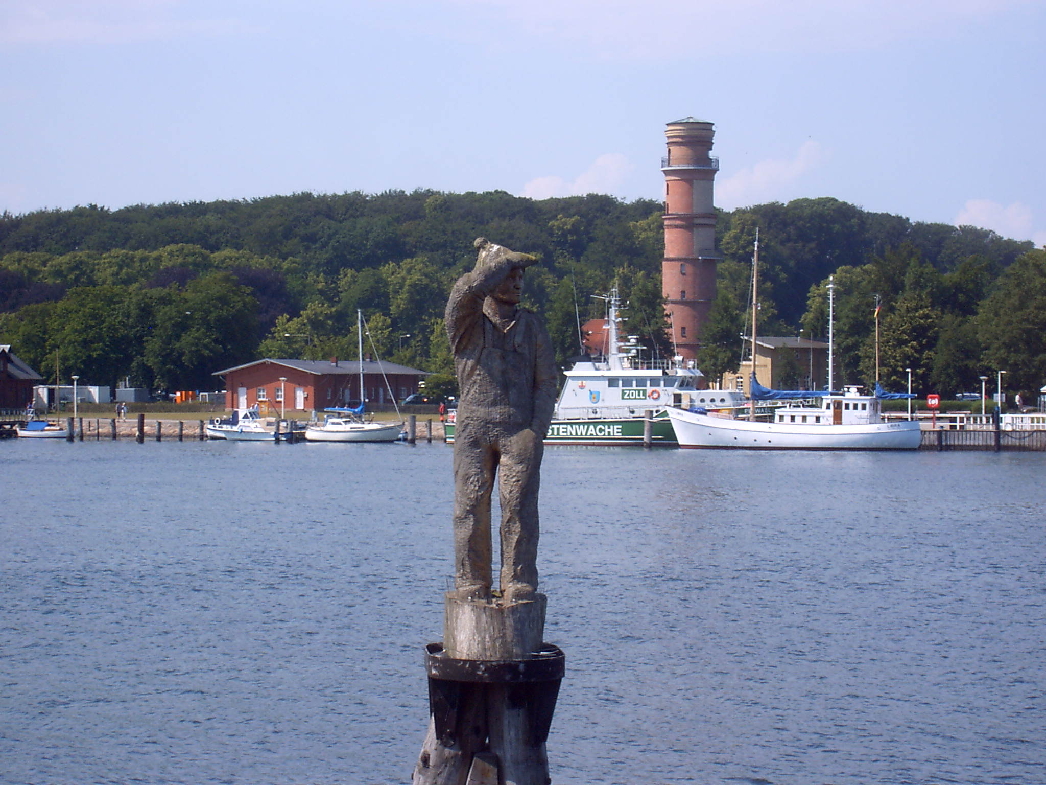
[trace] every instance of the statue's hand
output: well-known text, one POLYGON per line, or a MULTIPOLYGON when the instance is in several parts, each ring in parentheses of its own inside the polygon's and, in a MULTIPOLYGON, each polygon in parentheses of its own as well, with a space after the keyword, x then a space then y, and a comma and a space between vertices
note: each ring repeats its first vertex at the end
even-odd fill
POLYGON ((543 438, 531 428, 527 428, 520 431, 513 435, 510 440, 516 454, 534 454, 540 446, 543 438))

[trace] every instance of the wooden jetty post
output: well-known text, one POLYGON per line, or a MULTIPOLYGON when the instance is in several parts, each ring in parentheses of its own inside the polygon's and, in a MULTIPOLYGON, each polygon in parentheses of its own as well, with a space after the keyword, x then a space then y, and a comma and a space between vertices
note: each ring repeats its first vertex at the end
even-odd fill
POLYGON ((199 432, 198 437, 199 441, 206 441, 205 423, 201 418, 198 428, 199 432))
POLYGON ((413 785, 471 785, 477 783, 516 785, 547 785, 551 783, 545 747, 564 670, 564 652, 542 641, 547 598, 538 592, 526 601, 504 602, 498 596, 490 599, 461 598, 454 590, 445 595, 444 642, 426 645, 425 662, 429 682, 430 724, 413 776, 413 785))
POLYGON ((652 444, 653 410, 644 410, 644 424, 643 447, 650 448, 652 444))
POLYGON ((83 425, 84 421, 81 416, 78 420, 78 438, 80 442, 84 441, 84 429, 83 425))
POLYGON ((67 442, 75 442, 75 423, 74 418, 68 416, 67 421, 67 431, 66 438, 67 442))
POLYGON ((111 439, 116 441, 117 437, 117 422, 115 418, 114 419, 110 419, 110 423, 111 439))
POLYGON ((426 439, 427 443, 431 444, 433 440, 433 426, 431 418, 426 421, 426 439))
POLYGON ((177 438, 179 442, 183 442, 184 428, 184 421, 178 421, 178 434, 177 438))
POLYGON ((417 414, 410 414, 408 422, 408 436, 407 440, 409 444, 416 444, 417 420, 417 414))
POLYGON ((156 428, 155 433, 155 440, 160 443, 161 439, 161 435, 162 423, 158 420, 155 424, 156 428))
POLYGON ((143 444, 145 436, 145 415, 143 411, 137 414, 136 441, 139 444, 143 444))

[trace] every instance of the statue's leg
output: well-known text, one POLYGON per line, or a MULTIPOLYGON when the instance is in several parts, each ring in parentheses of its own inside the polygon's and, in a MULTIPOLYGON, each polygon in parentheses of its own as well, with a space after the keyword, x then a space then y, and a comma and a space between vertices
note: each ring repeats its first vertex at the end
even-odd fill
POLYGON ((455 499, 454 526, 456 588, 460 591, 488 597, 492 580, 492 552, 490 523, 491 513, 491 496, 497 465, 498 454, 481 428, 463 428, 456 433, 454 453, 455 499))
POLYGON ((538 583, 537 556, 539 534, 538 501, 540 467, 543 451, 542 441, 534 438, 530 430, 503 441, 500 465, 499 491, 502 511, 501 536, 502 565, 500 579, 502 591, 508 599, 529 599, 536 591, 538 583))

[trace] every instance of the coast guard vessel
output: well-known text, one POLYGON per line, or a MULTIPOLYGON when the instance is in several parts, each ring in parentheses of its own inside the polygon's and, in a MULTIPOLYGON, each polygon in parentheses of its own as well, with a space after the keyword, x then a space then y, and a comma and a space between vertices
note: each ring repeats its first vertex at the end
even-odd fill
MULTIPOLYGON (((710 410, 729 409, 744 405, 745 399, 741 392, 726 390, 699 390, 698 383, 703 376, 693 363, 681 360, 639 360, 640 346, 633 336, 624 344, 620 339, 620 306, 617 289, 607 295, 607 355, 580 360, 564 373, 566 378, 557 401, 551 426, 544 443, 563 445, 644 445, 645 411, 653 411, 651 444, 677 446, 676 436, 668 416, 668 409, 674 407, 686 409, 697 406, 710 410)), ((445 426, 445 441, 454 441, 454 415, 452 411, 445 426)))

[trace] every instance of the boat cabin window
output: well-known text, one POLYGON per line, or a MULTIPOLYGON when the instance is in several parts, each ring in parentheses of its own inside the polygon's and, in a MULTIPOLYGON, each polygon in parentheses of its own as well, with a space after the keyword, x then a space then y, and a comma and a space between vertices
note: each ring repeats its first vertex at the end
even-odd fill
POLYGON ((817 423, 819 424, 821 420, 820 416, 816 416, 815 419, 815 423, 817 423))
POLYGON ((862 403, 861 406, 862 411, 866 411, 868 407, 867 403, 862 403))
POLYGON ((806 415, 802 415, 801 418, 801 423, 806 423, 807 421, 807 417, 806 415))
POLYGON ((635 380, 634 387, 647 387, 647 379, 643 378, 635 380))
POLYGON ((612 388, 618 387, 620 379, 615 378, 608 378, 608 386, 612 388))
POLYGON ((790 420, 793 424, 796 420, 796 416, 794 415, 790 415, 790 420))

